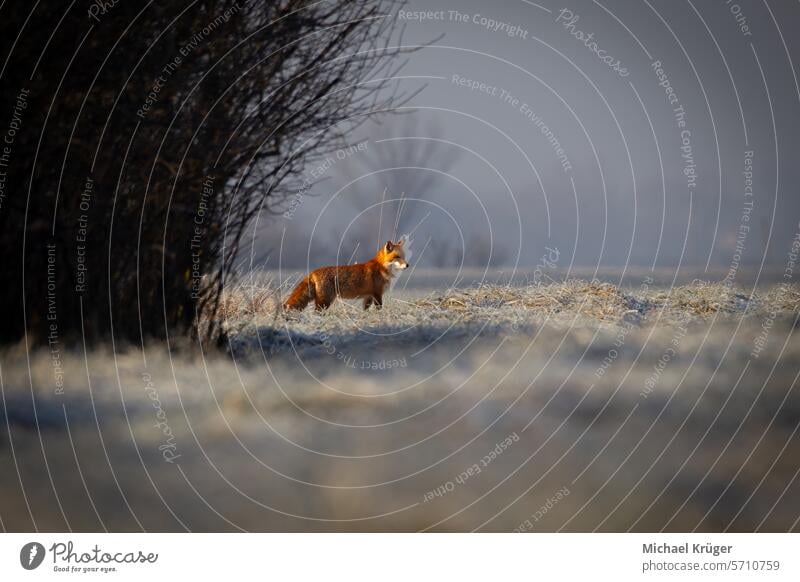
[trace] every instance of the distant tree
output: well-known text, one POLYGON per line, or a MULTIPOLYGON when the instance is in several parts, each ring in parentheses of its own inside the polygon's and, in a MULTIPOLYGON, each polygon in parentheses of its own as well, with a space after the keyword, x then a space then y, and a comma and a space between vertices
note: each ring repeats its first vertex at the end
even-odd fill
POLYGON ((259 211, 267 211, 296 187, 304 164, 335 149, 372 111, 389 109, 399 98, 388 83, 398 67, 393 0, 199 0, 189 3, 94 2, 77 1, 68 8, 55 1, 0 7, 2 69, 0 73, 0 131, 7 136, 12 120, 16 128, 4 158, 0 158, 0 238, 5 256, 0 264, 0 299, 7 313, 0 339, 15 342, 27 328, 38 342, 85 333, 89 341, 114 336, 135 342, 193 331, 210 338, 217 330, 214 317, 224 280, 230 272, 243 234, 259 211), (210 322, 200 330, 197 321, 210 322))
POLYGON ((340 166, 339 171, 350 180, 364 173, 382 170, 372 182, 380 186, 373 189, 356 188, 346 194, 353 211, 358 212, 375 205, 383 206, 382 212, 377 210, 369 213, 369 220, 362 221, 343 246, 348 249, 358 245, 369 252, 389 238, 395 238, 420 226, 428 214, 436 213, 434 207, 426 202, 435 202, 440 194, 434 187, 442 178, 442 173, 449 172, 461 157, 461 150, 444 140, 444 131, 435 121, 421 124, 419 111, 412 109, 403 109, 401 114, 375 117, 369 122, 371 135, 381 135, 382 144, 374 144, 364 153, 354 158, 354 164, 340 166))

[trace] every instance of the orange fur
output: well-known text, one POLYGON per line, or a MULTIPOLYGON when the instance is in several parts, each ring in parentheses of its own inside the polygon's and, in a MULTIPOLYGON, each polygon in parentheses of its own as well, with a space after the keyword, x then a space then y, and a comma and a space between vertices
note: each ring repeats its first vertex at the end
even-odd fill
POLYGON ((364 310, 374 304, 379 309, 382 305, 383 295, 387 289, 394 274, 393 268, 404 269, 408 267, 402 241, 395 243, 388 241, 372 259, 364 263, 350 265, 322 267, 313 271, 298 283, 284 304, 286 310, 301 310, 313 301, 317 310, 327 309, 338 296, 347 299, 364 298, 364 310))

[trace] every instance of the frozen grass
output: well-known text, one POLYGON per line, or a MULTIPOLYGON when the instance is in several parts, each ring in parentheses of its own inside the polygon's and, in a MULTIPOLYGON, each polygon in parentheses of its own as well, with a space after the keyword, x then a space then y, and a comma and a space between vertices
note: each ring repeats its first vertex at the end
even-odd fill
POLYGON ((29 355, 20 346, 1 355, 3 418, 10 428, 0 434, 0 516, 5 529, 152 530, 512 530, 519 527, 536 530, 797 530, 800 513, 799 397, 795 382, 800 366, 800 345, 794 331, 800 300, 797 286, 761 288, 751 297, 744 290, 697 282, 670 289, 646 285, 620 289, 610 284, 572 281, 550 285, 514 287, 493 285, 391 296, 381 312, 339 302, 323 314, 308 310, 285 319, 277 310, 275 287, 239 285, 222 302, 231 354, 171 354, 160 344, 116 354, 97 349, 85 356, 78 346, 61 354, 65 393, 55 394, 53 360, 47 351, 29 355), (165 448, 180 456, 172 463, 164 460, 165 448))
POLYGON ((629 323, 640 325, 676 325, 715 319, 737 319, 743 317, 766 317, 774 310, 787 316, 800 310, 800 293, 796 286, 779 285, 749 295, 730 286, 696 280, 690 284, 669 289, 657 288, 644 284, 634 289, 624 290, 608 283, 572 280, 548 285, 515 286, 490 284, 431 293, 421 298, 402 293, 390 296, 383 310, 362 310, 359 302, 338 301, 327 311, 319 313, 310 308, 302 312, 285 314, 280 309, 280 291, 272 287, 238 287, 225 296, 223 314, 233 353, 239 358, 257 350, 273 355, 286 350, 305 349, 327 340, 338 344, 370 341, 376 337, 386 340, 424 343, 446 332, 450 338, 458 335, 518 333, 544 323, 557 326, 623 326, 629 323))
MULTIPOLYGON (((696 280, 690 284, 669 288, 643 286, 634 290, 621 289, 613 284, 595 281, 570 280, 546 285, 517 286, 493 284, 483 284, 465 288, 453 288, 410 301, 404 293, 392 294, 389 303, 393 315, 424 318, 444 312, 474 319, 499 310, 516 310, 518 317, 525 318, 562 313, 584 316, 603 322, 617 323, 630 314, 648 315, 663 311, 661 315, 676 320, 708 317, 718 312, 735 314, 747 311, 752 315, 765 314, 768 310, 797 311, 800 307, 800 292, 797 286, 777 285, 749 295, 743 291, 727 285, 696 280)), ((234 324, 251 317, 273 319, 282 315, 276 312, 281 291, 273 287, 240 285, 225 295, 221 312, 222 318, 234 324)), ((337 301, 334 307, 324 314, 329 319, 350 319, 369 316, 370 312, 361 315, 358 303, 337 301)), ((289 320, 304 322, 309 319, 301 315, 289 320)))

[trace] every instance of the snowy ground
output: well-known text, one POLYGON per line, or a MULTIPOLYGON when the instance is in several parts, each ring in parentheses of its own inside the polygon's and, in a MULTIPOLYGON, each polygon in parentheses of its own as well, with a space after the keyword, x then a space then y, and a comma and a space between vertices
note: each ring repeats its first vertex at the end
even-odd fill
POLYGON ((756 290, 688 282, 675 288, 647 278, 618 287, 608 283, 571 282, 509 287, 497 276, 491 285, 397 287, 383 310, 363 312, 357 305, 340 302, 322 315, 309 310, 287 319, 275 312, 275 288, 241 284, 224 303, 229 354, 169 352, 160 344, 138 349, 62 353, 64 393, 57 393, 52 354, 15 348, 1 356, 4 431, 0 432, 0 518, 6 530, 401 530, 581 531, 602 530, 797 530, 800 513, 800 391, 795 384, 800 365, 800 345, 794 333, 800 302, 798 287, 759 286, 756 290))

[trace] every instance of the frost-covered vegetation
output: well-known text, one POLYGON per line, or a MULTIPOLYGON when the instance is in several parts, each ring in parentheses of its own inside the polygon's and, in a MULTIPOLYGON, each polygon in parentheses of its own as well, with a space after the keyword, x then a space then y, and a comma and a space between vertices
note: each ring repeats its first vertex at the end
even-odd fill
POLYGON ((482 284, 465 288, 453 288, 410 297, 402 293, 390 299, 383 311, 363 310, 359 302, 337 301, 331 309, 321 313, 310 309, 285 316, 280 309, 280 291, 270 286, 236 286, 223 300, 222 316, 226 322, 232 352, 239 356, 255 351, 264 351, 272 355, 285 350, 312 350, 324 343, 351 344, 372 344, 375 337, 388 342, 423 344, 444 334, 449 338, 478 335, 483 337, 534 331, 537 325, 552 325, 560 328, 577 326, 610 328, 631 325, 674 325, 703 322, 707 320, 724 321, 746 317, 767 317, 773 310, 789 315, 800 310, 800 287, 777 285, 749 295, 734 287, 695 280, 691 284, 670 288, 654 287, 646 281, 633 289, 621 289, 613 284, 595 281, 570 280, 558 283, 519 286, 496 284, 482 284))
POLYGON ((363 311, 358 304, 338 302, 324 314, 308 310, 288 318, 275 310, 280 289, 240 284, 225 294, 222 307, 228 339, 217 353, 167 349, 161 344, 84 353, 80 345, 60 354, 64 394, 55 391, 53 354, 45 350, 26 355, 23 345, 2 355, 3 416, 11 428, 1 436, 0 511, 5 529, 221 530, 661 530, 797 530, 800 502, 798 441, 800 345, 795 336, 800 289, 788 285, 749 290, 699 282, 669 288, 648 283, 622 288, 607 283, 570 281, 532 286, 483 285, 410 293, 397 288, 382 310, 363 311))

